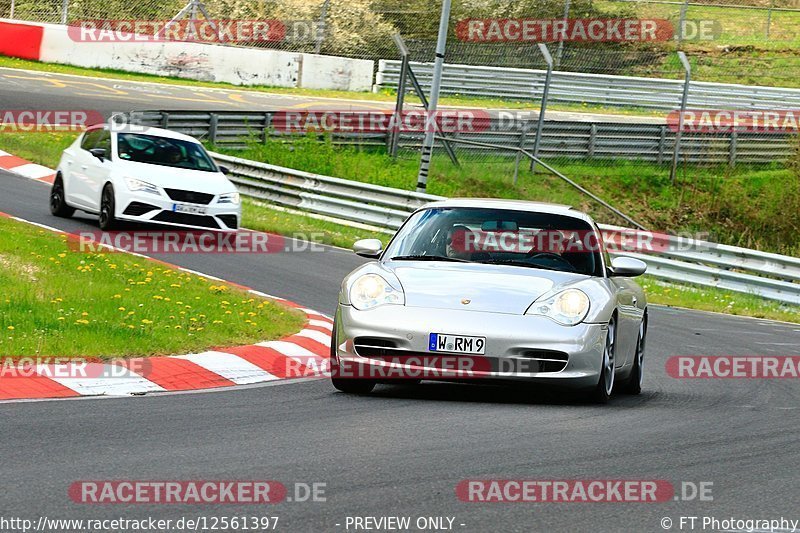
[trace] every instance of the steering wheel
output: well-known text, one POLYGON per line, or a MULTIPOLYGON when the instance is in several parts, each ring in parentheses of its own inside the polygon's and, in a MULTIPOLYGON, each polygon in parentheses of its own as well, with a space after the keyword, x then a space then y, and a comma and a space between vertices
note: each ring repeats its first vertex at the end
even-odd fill
POLYGON ((576 269, 575 268, 570 261, 555 253, 549 252, 540 252, 527 256, 526 259, 534 260, 540 258, 547 258, 556 260, 568 266, 572 270, 576 269))

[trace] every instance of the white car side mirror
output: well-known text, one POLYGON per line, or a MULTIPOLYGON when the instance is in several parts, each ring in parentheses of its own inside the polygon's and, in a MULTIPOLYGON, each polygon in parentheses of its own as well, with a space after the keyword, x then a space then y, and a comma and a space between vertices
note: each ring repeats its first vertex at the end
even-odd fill
POLYGON ((642 275, 646 272, 647 266, 645 262, 631 257, 621 256, 613 259, 611 265, 611 275, 617 277, 634 277, 642 275))
POLYGON ((374 259, 379 257, 383 248, 382 242, 378 239, 363 239, 354 243, 353 250, 356 254, 362 257, 374 259))

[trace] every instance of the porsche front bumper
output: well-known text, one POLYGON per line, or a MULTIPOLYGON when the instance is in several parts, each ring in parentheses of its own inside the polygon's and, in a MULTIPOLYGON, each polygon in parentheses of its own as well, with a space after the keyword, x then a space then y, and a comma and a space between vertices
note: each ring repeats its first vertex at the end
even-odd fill
POLYGON ((531 381, 573 388, 587 388, 596 385, 599 379, 607 326, 600 324, 581 324, 569 327, 560 325, 546 317, 504 314, 475 311, 407 307, 399 305, 385 305, 366 311, 360 311, 348 305, 339 305, 336 320, 336 358, 342 370, 357 366, 368 370, 355 373, 351 377, 402 377, 428 379, 455 379, 531 381), (430 351, 428 346, 430 333, 486 337, 485 355, 463 355, 430 351))

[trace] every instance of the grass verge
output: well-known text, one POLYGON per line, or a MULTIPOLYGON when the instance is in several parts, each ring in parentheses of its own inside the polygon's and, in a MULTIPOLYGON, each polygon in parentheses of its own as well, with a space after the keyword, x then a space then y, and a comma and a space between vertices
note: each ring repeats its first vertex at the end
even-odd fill
POLYGON ((4 287, 0 300, 0 356, 22 357, 31 356, 92 357, 154 356, 205 351, 211 348, 240 345, 280 338, 300 330, 305 320, 301 313, 270 301, 254 297, 243 290, 124 253, 79 253, 68 243, 66 237, 7 218, 0 218, 0 286, 4 287))
MULTIPOLYGON (((719 289, 664 282, 648 276, 639 279, 646 291, 650 302, 656 304, 800 323, 800 306, 785 305, 755 296, 719 289)), ((256 230, 314 241, 350 249, 354 241, 363 238, 378 238, 387 243, 391 235, 347 226, 305 215, 270 209, 263 204, 245 200, 243 206, 243 226, 256 230)), ((345 172, 350 178, 372 176, 382 173, 385 165, 392 173, 393 166, 382 159, 375 162, 376 166, 370 169, 363 160, 362 165, 351 172, 345 165, 341 166, 336 161, 328 161, 329 169, 345 172)), ((38 153, 37 140, 41 134, 17 134, 14 141, 15 146, 24 148, 29 145, 27 154, 38 153)), ((58 155, 41 153, 42 158, 29 157, 35 162, 55 166, 58 155)), ((51 146, 60 146, 58 136, 69 137, 65 134, 50 134, 55 138, 50 141, 51 146)), ((5 135, 0 141, 0 149, 11 151, 5 135)), ((437 183, 441 175, 433 173, 431 183, 437 183)), ((455 194, 464 195, 468 190, 450 190, 455 194)), ((545 176, 536 175, 534 179, 543 180, 545 176)), ((301 157, 295 164, 306 163, 301 157)), ((321 151, 324 160, 329 152, 321 151)), ((235 153, 241 157, 248 157, 240 152, 235 153)), ((272 159, 268 161, 277 164, 283 164, 272 159)), ((285 153, 287 157, 298 150, 285 153)), ((468 179, 465 187, 473 182, 468 179)), ((507 177, 501 176, 504 183, 507 177)))

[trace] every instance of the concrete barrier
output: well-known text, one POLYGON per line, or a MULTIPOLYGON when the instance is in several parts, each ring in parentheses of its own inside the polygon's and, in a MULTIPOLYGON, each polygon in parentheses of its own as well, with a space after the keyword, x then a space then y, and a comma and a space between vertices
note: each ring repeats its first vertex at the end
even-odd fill
POLYGON ((224 82, 236 85, 259 85, 294 88, 294 87, 356 91, 369 91, 372 86, 374 61, 251 48, 187 42, 144 42, 133 39, 123 42, 79 42, 72 38, 64 25, 32 23, 0 19, 0 55, 92 68, 110 68, 131 72, 171 76, 211 82, 224 82))

